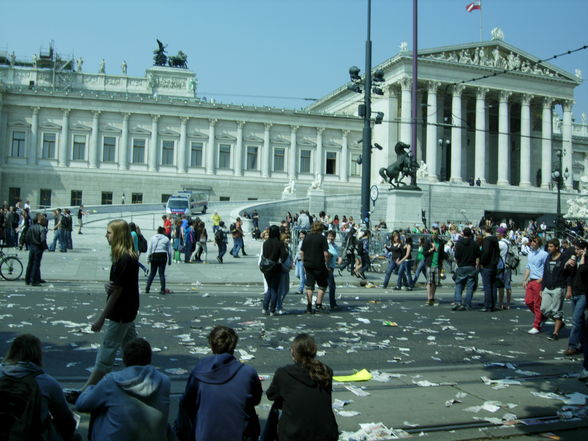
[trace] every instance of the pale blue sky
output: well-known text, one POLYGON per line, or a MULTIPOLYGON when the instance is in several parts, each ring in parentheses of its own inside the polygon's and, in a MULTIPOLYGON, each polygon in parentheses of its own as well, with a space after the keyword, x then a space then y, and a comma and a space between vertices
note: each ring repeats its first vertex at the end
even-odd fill
MULTIPOLYGON (((105 0, 97 1, 75 0, 0 0, 0 48, 15 52, 18 57, 30 57, 53 39, 59 53, 84 58, 84 71, 97 72, 100 60, 105 59, 107 73, 119 73, 122 60, 128 61, 128 74, 142 76, 151 63, 157 37, 168 45, 168 52, 173 55, 180 49, 187 53, 189 68, 196 73, 199 81, 198 94, 224 102, 300 108, 308 102, 285 97, 321 97, 348 81, 347 67, 355 64, 363 68, 366 31, 366 0, 105 0)), ((588 44, 588 0, 483 0, 484 39, 489 39, 490 31, 495 25, 502 28, 507 42, 543 59, 588 44)), ((479 41, 480 11, 467 13, 464 8, 471 0, 419 0, 419 47, 425 48, 479 41)), ((397 54, 400 41, 412 42, 412 0, 372 0, 373 65, 397 54)), ((578 67, 588 78, 588 50, 556 59, 553 64, 572 73, 578 67)), ((584 83, 576 89, 574 115, 579 121, 581 111, 588 113, 588 86, 584 83)))

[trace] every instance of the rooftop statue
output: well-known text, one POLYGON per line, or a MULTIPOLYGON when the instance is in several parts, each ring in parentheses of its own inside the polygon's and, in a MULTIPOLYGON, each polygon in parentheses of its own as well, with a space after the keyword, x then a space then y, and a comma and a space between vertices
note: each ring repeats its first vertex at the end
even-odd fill
POLYGON ((391 188, 418 189, 416 177, 416 173, 420 166, 411 154, 409 145, 399 141, 394 148, 397 155, 397 160, 386 168, 381 168, 379 171, 380 176, 387 182, 391 184, 391 188), (402 181, 407 177, 411 178, 409 184, 402 181))
POLYGON ((187 69, 187 56, 184 52, 180 50, 177 55, 168 57, 168 63, 170 67, 183 68, 187 69))
POLYGON ((168 47, 159 40, 157 38, 158 48, 153 51, 154 55, 154 65, 157 66, 166 66, 168 59, 168 58, 165 54, 165 48, 168 47))

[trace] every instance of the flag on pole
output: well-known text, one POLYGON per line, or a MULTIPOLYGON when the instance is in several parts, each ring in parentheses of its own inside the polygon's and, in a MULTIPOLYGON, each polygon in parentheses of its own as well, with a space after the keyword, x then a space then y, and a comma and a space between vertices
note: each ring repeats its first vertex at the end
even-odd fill
POLYGON ((475 10, 481 10, 481 6, 480 1, 476 1, 471 3, 466 6, 466 11, 468 12, 472 12, 475 10))

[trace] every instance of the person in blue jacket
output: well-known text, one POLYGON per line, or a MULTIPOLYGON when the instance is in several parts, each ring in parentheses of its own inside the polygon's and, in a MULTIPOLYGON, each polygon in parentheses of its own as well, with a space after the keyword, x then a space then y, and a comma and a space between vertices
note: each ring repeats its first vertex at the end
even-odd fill
POLYGON ((42 348, 40 340, 35 336, 28 334, 23 334, 14 339, 3 362, 0 366, 0 377, 11 377, 20 379, 33 374, 41 395, 40 415, 38 420, 43 428, 40 440, 45 441, 58 441, 81 440, 81 436, 75 432, 76 424, 73 414, 69 408, 64 396, 63 390, 59 383, 51 376, 45 373, 42 367, 42 348))
POLYGON ((228 441, 257 441, 261 427, 254 407, 260 403, 262 392, 261 382, 255 369, 238 361, 233 355, 239 338, 232 328, 217 325, 208 336, 209 345, 214 355, 208 356, 200 360, 190 374, 186 388, 179 404, 179 412, 175 424, 175 431, 180 441, 228 441))
POLYGON ((75 405, 77 411, 91 413, 89 436, 90 441, 128 441, 132 440, 151 441, 164 441, 173 439, 173 433, 168 423, 170 383, 169 378, 151 365, 152 350, 148 342, 141 338, 135 338, 125 345, 123 352, 123 361, 125 369, 107 374, 97 385, 87 387, 78 398, 75 405))

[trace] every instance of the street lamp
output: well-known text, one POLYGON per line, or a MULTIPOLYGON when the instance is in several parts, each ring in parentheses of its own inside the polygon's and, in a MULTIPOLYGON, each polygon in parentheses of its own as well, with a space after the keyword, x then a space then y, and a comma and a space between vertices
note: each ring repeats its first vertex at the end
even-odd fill
MULTIPOLYGON (((371 0, 367 0, 367 37, 365 47, 365 74, 363 80, 363 92, 361 87, 362 81, 360 74, 360 69, 356 66, 352 66, 349 70, 351 82, 348 86, 348 89, 356 93, 364 93, 364 102, 359 105, 358 112, 359 116, 363 118, 362 154, 361 159, 362 172, 361 181, 361 220, 364 224, 366 229, 369 229, 370 223, 370 185, 372 138, 371 125, 371 93, 378 95, 383 95, 384 93, 380 86, 384 81, 384 72, 379 70, 373 73, 373 79, 371 69, 372 48, 371 37, 371 0), (371 82, 375 83, 373 89, 371 82)), ((374 122, 376 124, 382 123, 384 115, 383 112, 377 112, 374 122)))
POLYGON ((567 167, 565 169, 562 175, 561 171, 563 167, 563 156, 562 151, 558 151, 557 154, 559 162, 559 167, 552 172, 552 180, 556 183, 557 189, 556 221, 555 230, 555 234, 557 238, 561 237, 563 230, 563 222, 561 210, 561 190, 564 185, 564 181, 569 178, 569 171, 567 167))

